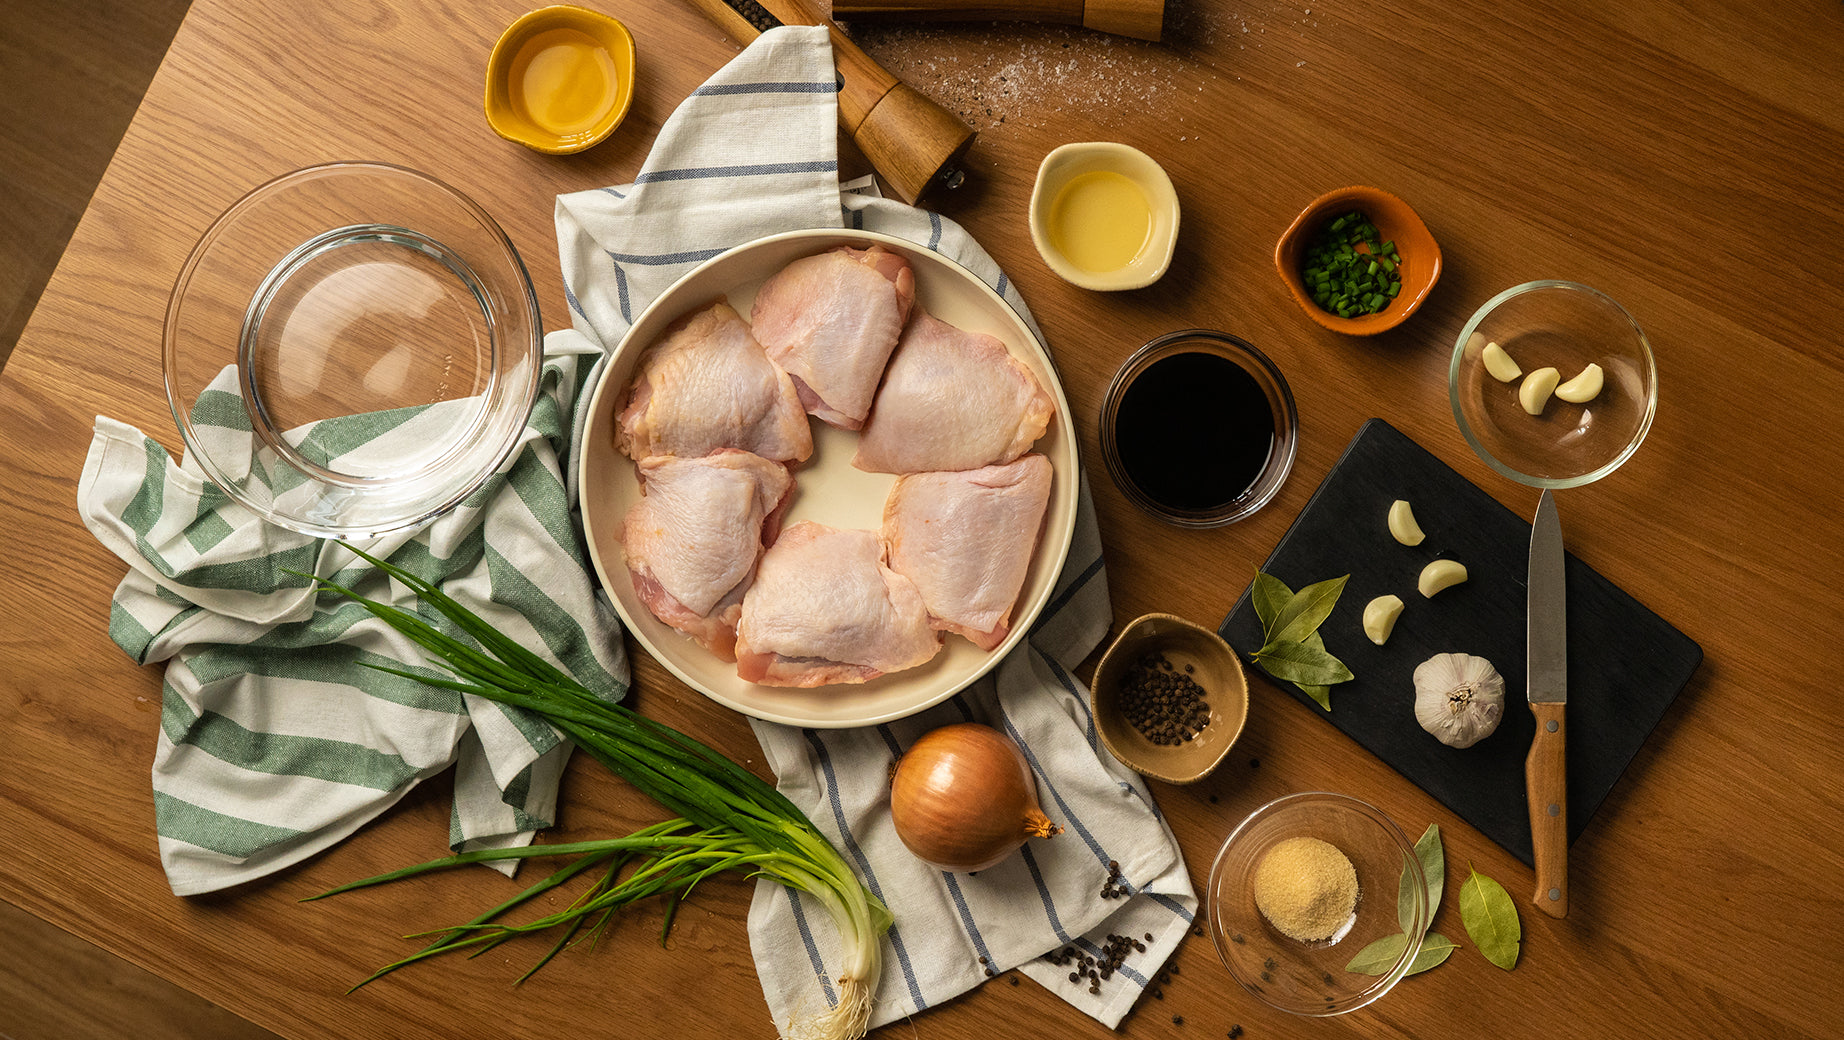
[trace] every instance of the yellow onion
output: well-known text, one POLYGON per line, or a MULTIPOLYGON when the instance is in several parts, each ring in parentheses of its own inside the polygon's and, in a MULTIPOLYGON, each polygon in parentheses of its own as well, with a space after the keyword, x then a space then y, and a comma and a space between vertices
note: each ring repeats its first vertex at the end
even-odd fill
POLYGON ((990 726, 963 722, 935 729, 920 737, 896 764, 892 777, 891 810, 896 833, 911 853, 932 866, 949 872, 972 872, 992 867, 1007 858, 1030 837, 1048 838, 1061 830, 1042 812, 1037 799, 1035 780, 1021 751, 1014 742, 990 726))

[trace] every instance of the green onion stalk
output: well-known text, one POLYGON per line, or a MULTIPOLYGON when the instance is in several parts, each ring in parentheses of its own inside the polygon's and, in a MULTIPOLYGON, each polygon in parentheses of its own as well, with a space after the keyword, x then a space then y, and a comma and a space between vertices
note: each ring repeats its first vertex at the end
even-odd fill
POLYGON ((588 930, 597 936, 613 911, 655 895, 668 904, 662 939, 678 903, 707 877, 730 871, 764 877, 814 898, 825 908, 840 933, 843 957, 833 980, 838 1002, 808 1020, 786 1023, 785 1036, 856 1039, 866 1033, 881 966, 881 938, 892 916, 804 813, 772 786, 699 740, 600 697, 418 576, 358 549, 352 551, 411 589, 478 646, 441 630, 419 614, 375 601, 344 586, 321 579, 320 587, 348 596, 431 654, 454 678, 373 665, 381 670, 533 712, 637 789, 677 816, 623 838, 464 853, 340 886, 313 899, 472 863, 551 856, 578 858, 519 895, 463 925, 418 935, 436 937, 425 949, 377 971, 358 986, 419 960, 470 947, 478 953, 521 935, 562 927, 563 935, 525 978, 588 930), (498 920, 507 911, 574 878, 586 875, 599 878, 567 908, 530 922, 509 925, 498 920))

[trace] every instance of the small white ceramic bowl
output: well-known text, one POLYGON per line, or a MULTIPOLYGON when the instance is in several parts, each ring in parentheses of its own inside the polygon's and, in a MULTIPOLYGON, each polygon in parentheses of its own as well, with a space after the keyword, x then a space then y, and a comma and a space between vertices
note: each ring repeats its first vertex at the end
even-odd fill
MULTIPOLYGON (((1063 144, 1049 153, 1040 166, 1029 210, 1030 231, 1036 248, 1054 274, 1079 287, 1099 291, 1135 290, 1155 283, 1167 270, 1173 255, 1179 226, 1180 208, 1173 184, 1161 166, 1148 155, 1127 145, 1105 142, 1063 144), (1086 201, 1072 199, 1068 194, 1073 184, 1080 192, 1084 178, 1093 187, 1092 174, 1117 174, 1136 190, 1147 211, 1146 232, 1136 251, 1128 247, 1112 263, 1085 263, 1071 256, 1070 246, 1059 225, 1066 206, 1109 207, 1106 190, 1089 194, 1086 201)), ((1125 202, 1130 210, 1139 205, 1129 196, 1125 202)), ((1118 181, 1108 178, 1114 188, 1121 187, 1118 181)))

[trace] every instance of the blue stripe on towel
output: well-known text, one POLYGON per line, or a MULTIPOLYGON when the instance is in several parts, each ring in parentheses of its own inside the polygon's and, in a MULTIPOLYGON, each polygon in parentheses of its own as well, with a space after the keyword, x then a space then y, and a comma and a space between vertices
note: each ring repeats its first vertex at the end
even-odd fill
POLYGON ((1033 851, 1028 843, 1020 849, 1021 855, 1040 897, 1047 923, 1060 943, 1067 944, 1077 941, 1064 928, 1057 912, 1054 899, 1044 878, 1033 851))
POLYGON ((707 84, 694 90, 690 96, 702 97, 732 95, 800 93, 816 94, 821 93, 835 93, 839 91, 839 83, 835 81, 758 82, 730 84, 707 84))
POLYGON ((1022 750, 1041 784, 1048 792, 1069 825, 1080 837, 1101 863, 1108 863, 1109 857, 1099 842, 1087 828, 1061 795, 1031 748, 1023 738, 1001 705, 1000 709, 1004 730, 1022 750))
POLYGON ((1077 574, 1060 593, 1041 610, 1037 620, 1032 627, 1033 632, 1038 630, 1066 606, 1097 575, 1103 572, 1104 559, 1099 556, 1077 574))
POLYGON ((792 173, 837 172, 836 159, 796 162, 679 168, 644 172, 636 178, 636 184, 686 180, 769 175, 792 173))
MULTIPOLYGON (((803 730, 816 756, 836 827, 872 894, 882 902, 885 897, 867 858, 853 835, 844 812, 835 769, 832 763, 829 750, 814 730, 803 730)), ((899 963, 907 987, 916 1010, 923 1010, 930 1006, 922 993, 898 928, 893 924, 887 933, 899 963)))
POLYGON ((801 900, 793 889, 783 887, 782 889, 789 901, 797 930, 808 955, 813 972, 820 980, 826 998, 830 1006, 837 1006, 838 1000, 831 986, 831 978, 825 969, 824 963, 813 937, 801 900))

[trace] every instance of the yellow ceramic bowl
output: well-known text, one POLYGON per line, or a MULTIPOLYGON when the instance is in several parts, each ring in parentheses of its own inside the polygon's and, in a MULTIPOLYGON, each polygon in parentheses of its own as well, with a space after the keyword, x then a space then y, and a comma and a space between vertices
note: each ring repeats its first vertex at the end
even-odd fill
POLYGON ((529 12, 512 23, 497 42, 489 58, 484 103, 488 123, 503 138, 548 154, 573 154, 602 142, 624 118, 632 101, 635 64, 635 41, 625 26, 612 17, 571 5, 555 5, 529 12))
POLYGON ((1048 154, 1040 166, 1030 206, 1029 227, 1037 250, 1054 273, 1078 287, 1101 291, 1138 289, 1156 282, 1170 266, 1179 227, 1179 202, 1170 178, 1156 161, 1137 149, 1118 143, 1092 142, 1063 145, 1048 154))

